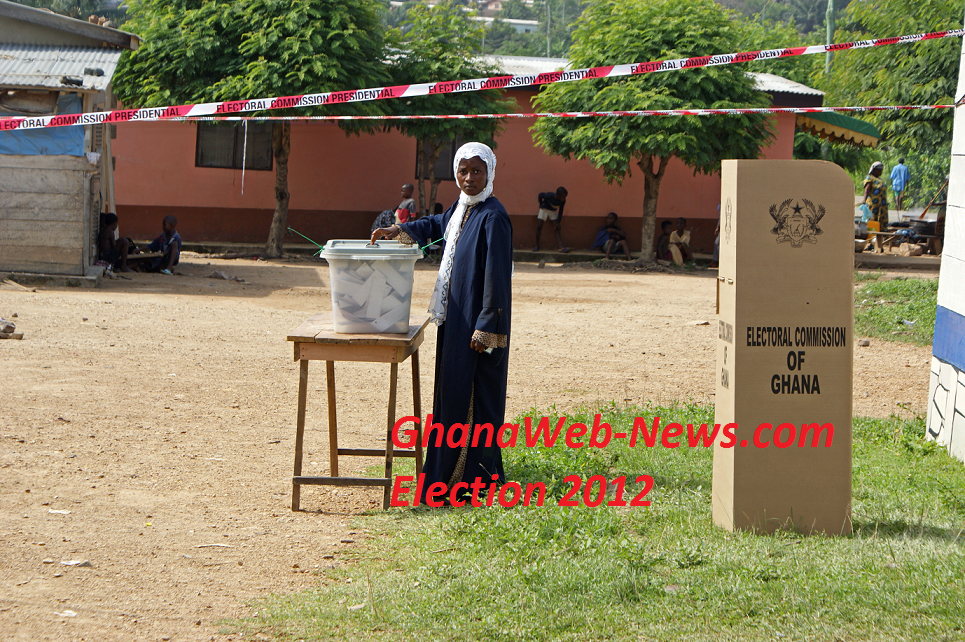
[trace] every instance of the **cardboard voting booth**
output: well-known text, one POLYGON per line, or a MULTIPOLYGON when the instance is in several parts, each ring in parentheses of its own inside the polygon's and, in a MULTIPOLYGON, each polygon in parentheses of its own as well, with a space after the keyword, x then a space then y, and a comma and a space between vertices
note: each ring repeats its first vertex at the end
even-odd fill
POLYGON ((723 528, 769 532, 786 527, 805 533, 850 534, 852 423, 853 319, 853 232, 854 186, 848 175, 836 165, 821 161, 732 160, 723 162, 718 302, 719 308, 715 423, 736 425, 736 443, 728 448, 722 435, 715 445, 713 475, 713 520, 723 528))

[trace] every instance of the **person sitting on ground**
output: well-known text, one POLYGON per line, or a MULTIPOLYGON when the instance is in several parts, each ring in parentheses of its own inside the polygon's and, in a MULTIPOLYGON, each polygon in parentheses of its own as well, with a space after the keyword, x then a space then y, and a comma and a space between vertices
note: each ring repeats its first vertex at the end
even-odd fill
POLYGON ((538 194, 539 208, 536 224, 536 243, 533 249, 534 252, 538 252, 544 221, 549 220, 554 221, 554 230, 558 246, 558 251, 564 253, 569 252, 570 248, 564 246, 561 234, 561 227, 562 217, 568 194, 566 188, 561 186, 554 192, 544 192, 538 194))
POLYGON ((129 253, 136 253, 138 248, 127 238, 114 239, 118 224, 118 216, 113 213, 107 213, 104 218, 104 225, 99 234, 98 246, 100 259, 110 265, 113 269, 123 272, 129 272, 134 271, 127 267, 127 261, 129 253))
POLYGON ((376 218, 373 222, 370 233, 380 228, 389 227, 395 223, 396 215, 394 210, 383 210, 376 218))
POLYGON ((662 235, 657 239, 656 248, 656 260, 668 265, 673 258, 670 248, 670 239, 673 228, 671 221, 662 221, 661 226, 662 235))
POLYGON ((632 259, 626 240, 626 233, 616 224, 618 216, 615 212, 611 212, 607 215, 605 224, 599 230, 594 243, 593 250, 598 248, 606 254, 606 258, 610 260, 610 255, 613 250, 618 250, 622 249, 628 261, 632 259))
POLYGON ((153 260, 147 271, 160 272, 168 275, 172 274, 173 269, 179 262, 179 258, 182 245, 182 239, 176 230, 177 220, 173 215, 167 215, 162 222, 162 233, 148 246, 149 252, 162 252, 162 257, 153 260))
POLYGON ((407 183, 402 186, 401 193, 403 200, 397 207, 395 211, 395 218, 394 222, 397 224, 413 221, 417 218, 417 210, 415 202, 412 198, 414 191, 414 187, 411 183, 407 183))
POLYGON ((676 228, 672 233, 669 240, 672 259, 676 265, 681 266, 686 262, 693 261, 693 256, 689 246, 691 238, 691 232, 685 229, 686 225, 686 219, 680 216, 677 220, 676 228))

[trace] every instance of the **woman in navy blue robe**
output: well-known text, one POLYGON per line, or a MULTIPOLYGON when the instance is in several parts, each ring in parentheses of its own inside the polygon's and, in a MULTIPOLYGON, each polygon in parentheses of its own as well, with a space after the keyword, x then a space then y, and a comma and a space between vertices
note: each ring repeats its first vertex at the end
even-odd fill
POLYGON ((438 239, 445 239, 443 258, 429 311, 438 326, 432 423, 442 423, 446 435, 453 424, 469 424, 473 433, 476 425, 492 424, 493 439, 486 446, 488 431, 483 431, 476 447, 469 438, 466 447, 450 447, 444 438, 437 448, 434 430, 426 451, 424 491, 434 482, 446 483, 446 497, 457 482, 472 484, 478 477, 488 487, 494 474, 501 484, 504 480, 501 452, 495 441, 495 434, 504 421, 511 323, 512 228, 507 212, 498 200, 491 196, 496 158, 488 147, 479 143, 470 143, 457 150, 454 167, 461 196, 445 213, 374 231, 372 239, 387 237, 424 246, 438 239))

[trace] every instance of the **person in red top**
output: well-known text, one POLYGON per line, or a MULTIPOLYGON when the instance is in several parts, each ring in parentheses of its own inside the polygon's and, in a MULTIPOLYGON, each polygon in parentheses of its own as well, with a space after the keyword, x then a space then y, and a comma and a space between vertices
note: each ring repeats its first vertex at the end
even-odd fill
POLYGON ((414 185, 407 183, 402 186, 401 194, 403 199, 395 211, 395 223, 398 224, 413 221, 417 218, 416 206, 415 202, 412 198, 414 191, 414 185))

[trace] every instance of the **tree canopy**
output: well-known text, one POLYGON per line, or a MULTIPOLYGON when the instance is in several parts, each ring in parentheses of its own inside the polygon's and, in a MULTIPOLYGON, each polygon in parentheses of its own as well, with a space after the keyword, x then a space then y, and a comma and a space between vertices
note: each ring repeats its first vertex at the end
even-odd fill
MULTIPOLYGON (((651 262, 659 185, 671 157, 676 157, 697 173, 709 174, 718 170, 724 158, 755 158, 772 136, 767 117, 758 114, 712 117, 678 117, 542 119, 532 128, 536 141, 549 152, 567 159, 583 159, 602 169, 607 180, 619 182, 631 173, 631 163, 637 164, 646 179, 643 215, 642 261, 651 262)), ((634 61, 648 61, 707 55, 735 50, 738 34, 725 12, 711 0, 600 0, 588 6, 578 24, 570 54, 573 67, 582 68, 634 61)), ((766 97, 755 90, 753 81, 740 66, 722 66, 687 70, 680 73, 655 73, 615 79, 600 79, 550 85, 536 98, 539 111, 620 110, 768 106, 766 97)))
MULTIPOLYGON (((377 0, 134 0, 128 28, 145 39, 138 51, 124 53, 113 82, 115 93, 129 108, 290 95, 381 86, 389 79, 384 63, 384 42, 377 0)), ((267 256, 280 256, 287 225, 288 201, 287 160, 290 149, 290 123, 282 123, 274 128, 273 143, 276 173, 276 208, 266 249, 267 256)), ((300 114, 381 114, 387 108, 379 101, 298 109, 300 114)), ((358 131, 360 126, 343 125, 343 130, 358 131)))
MULTIPOLYGON (((944 39, 892 46, 899 51, 875 48, 836 53, 830 75, 815 74, 813 84, 827 92, 826 105, 877 105, 950 104, 955 102, 961 47, 961 39, 944 39)), ((963 16, 963 4, 956 0, 878 0, 874 3, 852 2, 839 24, 850 25, 838 31, 835 39, 841 41, 875 38, 961 28, 963 16)), ((909 149, 933 150, 950 144, 953 116, 951 110, 938 111, 874 112, 864 117, 877 126, 887 144, 909 149)))
MULTIPOLYGON (((731 9, 744 16, 764 21, 770 21, 791 24, 801 33, 809 33, 815 30, 823 30, 828 0, 717 0, 719 4, 731 9)), ((834 0, 836 10, 840 10, 847 6, 850 0, 834 0)))
MULTIPOLYGON (((499 71, 483 63, 477 55, 483 31, 482 23, 472 21, 460 5, 452 0, 444 0, 431 9, 423 4, 411 6, 401 29, 391 32, 397 44, 397 53, 393 58, 392 66, 395 84, 409 84, 445 80, 469 79, 497 75, 499 71)), ((417 140, 420 159, 419 192, 423 211, 432 212, 438 183, 433 168, 443 143, 457 141, 492 141, 502 121, 486 119, 455 119, 451 120, 423 120, 393 121, 391 127, 417 140), (431 181, 431 194, 425 199, 422 179, 431 181)), ((400 114, 463 114, 502 113, 512 108, 513 103, 502 98, 498 90, 418 96, 406 101, 394 101, 392 107, 400 114)))

